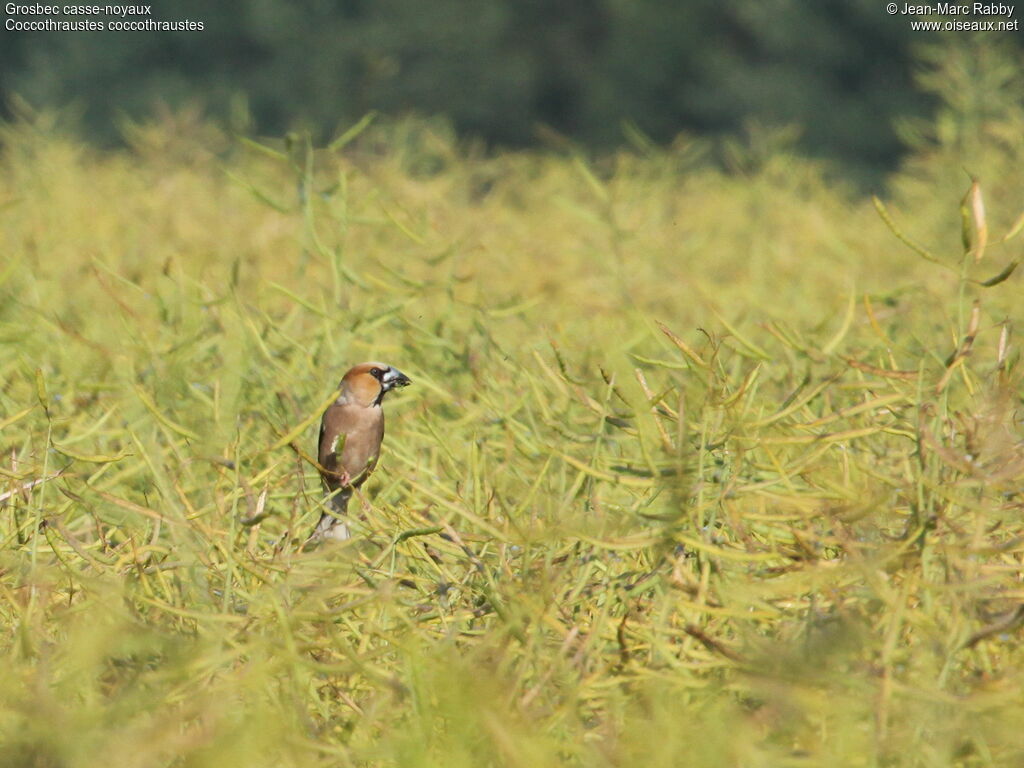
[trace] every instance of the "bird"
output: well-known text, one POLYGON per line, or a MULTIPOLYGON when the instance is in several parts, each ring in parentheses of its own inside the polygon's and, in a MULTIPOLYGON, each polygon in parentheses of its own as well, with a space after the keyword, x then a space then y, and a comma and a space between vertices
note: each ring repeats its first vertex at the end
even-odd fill
POLYGON ((412 384, 410 378, 393 366, 378 362, 365 362, 354 366, 344 375, 338 387, 340 395, 326 409, 321 420, 317 455, 320 474, 327 497, 327 508, 322 514, 308 541, 315 542, 327 539, 342 540, 350 538, 349 528, 343 519, 352 493, 365 482, 376 467, 384 434, 383 400, 389 391, 412 384))

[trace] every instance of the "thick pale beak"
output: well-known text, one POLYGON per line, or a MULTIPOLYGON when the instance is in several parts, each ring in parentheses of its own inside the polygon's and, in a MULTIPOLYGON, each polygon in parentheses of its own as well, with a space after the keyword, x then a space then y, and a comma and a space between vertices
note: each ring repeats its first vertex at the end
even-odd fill
POLYGON ((384 391, 389 391, 393 389, 410 385, 411 381, 406 375, 394 367, 390 367, 385 373, 381 380, 384 391))

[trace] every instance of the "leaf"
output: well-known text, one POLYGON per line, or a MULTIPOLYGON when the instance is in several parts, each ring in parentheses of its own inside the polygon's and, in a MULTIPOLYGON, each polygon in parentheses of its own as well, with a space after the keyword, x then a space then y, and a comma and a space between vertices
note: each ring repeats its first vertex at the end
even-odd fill
POLYGON ((181 521, 171 518, 167 518, 159 512, 150 508, 146 507, 109 493, 93 488, 92 492, 107 502, 127 511, 142 515, 151 519, 178 525, 182 525, 181 521))
POLYGON ((394 543, 396 545, 405 541, 410 538, 436 534, 442 532, 445 528, 438 526, 433 527, 429 527, 407 530, 397 536, 394 543))
POLYGON ((282 161, 288 159, 284 153, 273 149, 246 137, 240 136, 238 138, 241 144, 246 147, 252 149, 273 159, 282 161))
POLYGON ((968 199, 970 196, 970 190, 968 190, 960 204, 959 210, 961 222, 961 243, 965 254, 970 252, 972 244, 971 216, 968 207, 968 199))
POLYGON ((330 396, 317 405, 310 415, 301 422, 272 445, 266 449, 267 452, 277 450, 287 445, 292 442, 311 425, 321 418, 323 411, 340 396, 340 389, 332 392, 330 396))
POLYGON ((915 371, 895 370, 882 368, 865 363, 859 361, 849 357, 843 357, 843 360, 850 366, 856 369, 886 378, 906 380, 915 380, 919 378, 919 373, 915 371))
POLYGON ((127 452, 123 452, 117 455, 113 456, 94 454, 83 454, 74 452, 55 443, 51 446, 60 453, 74 460, 102 464, 117 462, 133 454, 127 452))
POLYGON ((974 259, 975 263, 979 262, 983 255, 988 241, 988 229, 980 184, 975 180, 972 184, 970 193, 971 201, 971 211, 975 237, 974 248, 974 259))
POLYGON ((1009 241, 1024 229, 1024 212, 1017 219, 1003 238, 1003 242, 1009 241))
POLYGON ((684 355, 703 368, 708 368, 709 364, 703 360, 697 352, 684 341, 670 330, 667 326, 660 322, 656 323, 661 330, 684 355))
POLYGON ((849 301, 846 314, 840 327, 831 340, 823 347, 822 352, 827 355, 832 353, 838 346, 850 328, 854 317, 856 298, 856 292, 852 290, 849 301))
MULTIPOLYGON (((766 361, 770 361, 771 357, 766 351, 744 336, 732 325, 728 323, 720 313, 713 309, 712 311, 716 317, 734 339, 745 349, 755 357, 766 361)), ((741 350, 736 350, 742 352, 741 350)))
POLYGON ((873 195, 872 200, 873 204, 883 221, 894 235, 902 242, 926 260, 944 267, 953 271, 956 271, 954 267, 940 260, 923 247, 911 240, 897 227, 884 204, 878 197, 873 195))
POLYGON ((994 286, 1008 279, 1013 273, 1019 264, 1019 261, 1013 261, 999 273, 993 277, 979 283, 981 286, 988 287, 994 286))
POLYGON ((633 487, 649 487, 651 482, 624 475, 617 475, 597 469, 570 455, 563 452, 558 452, 558 454, 564 461, 585 474, 594 478, 615 484, 633 487))
POLYGON ((290 208, 274 200, 260 190, 252 183, 229 171, 225 173, 232 180, 248 190, 257 199, 280 213, 291 213, 290 208))
POLYGON ((1 421, 0 422, 0 431, 22 419, 37 407, 33 405, 1 421))
POLYGON ((581 175, 586 183, 600 200, 604 203, 610 203, 610 198, 607 189, 594 174, 585 161, 580 155, 573 156, 573 165, 581 175))
POLYGON ((192 439, 199 439, 199 435, 191 430, 173 421, 162 413, 159 408, 150 396, 140 385, 136 384, 134 388, 139 399, 161 424, 180 435, 192 439))
POLYGON ((356 138, 371 124, 378 114, 376 111, 371 111, 358 121, 357 123, 328 145, 327 150, 334 152, 339 151, 356 138))
POLYGON ((47 414, 49 414, 48 401, 49 400, 45 382, 44 375, 41 368, 36 368, 35 373, 36 394, 39 403, 47 414))

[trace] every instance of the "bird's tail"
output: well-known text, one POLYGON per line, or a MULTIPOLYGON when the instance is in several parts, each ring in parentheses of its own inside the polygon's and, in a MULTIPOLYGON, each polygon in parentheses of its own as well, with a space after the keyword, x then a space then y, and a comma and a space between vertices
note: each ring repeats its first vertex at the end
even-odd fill
POLYGON ((347 505, 352 493, 350 489, 345 489, 329 497, 325 502, 329 508, 324 511, 314 530, 307 541, 307 544, 314 543, 329 539, 342 541, 349 539, 351 535, 347 525, 341 518, 346 514, 347 505))

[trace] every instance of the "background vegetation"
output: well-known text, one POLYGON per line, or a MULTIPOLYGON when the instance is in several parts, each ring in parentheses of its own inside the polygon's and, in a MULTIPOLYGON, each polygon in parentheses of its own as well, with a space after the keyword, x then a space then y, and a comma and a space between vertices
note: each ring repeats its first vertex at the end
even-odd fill
POLYGON ((0 680, 0 764, 15 766, 724 766, 1008 766, 1021 764, 1022 447, 1019 274, 1024 122, 1014 62, 970 46, 942 57, 928 77, 943 103, 934 123, 916 126, 916 145, 885 202, 856 199, 770 132, 728 145, 733 173, 717 171, 701 141, 638 145, 590 164, 577 154, 483 153, 454 139, 443 122, 380 122, 316 148, 298 133, 274 145, 230 138, 188 112, 128 128, 129 149, 101 153, 54 129, 51 116, 26 110, 2 131, 0 314, 0 612, 6 673, 0 680), (416 385, 391 399, 384 459, 357 511, 359 536, 346 546, 300 551, 321 507, 317 476, 297 451, 311 451, 319 409, 349 363, 380 357, 407 370, 416 385))
MULTIPOLYGON (((879 0, 757 0, 542 0, 435 0, 427 12, 418 0, 278 0, 209 2, 178 0, 155 6, 154 19, 203 21, 205 31, 192 33, 5 33, 0 52, 0 92, 27 97, 37 109, 75 105, 92 142, 120 141, 123 118, 146 121, 165 104, 173 110, 197 103, 216 119, 238 123, 242 114, 252 114, 255 132, 275 136, 304 125, 321 140, 374 109, 389 115, 446 115, 460 135, 480 138, 492 145, 519 147, 559 141, 558 135, 597 149, 624 144, 631 125, 663 145, 680 133, 739 137, 753 125, 798 126, 801 151, 837 162, 844 176, 872 185, 894 169, 906 147, 896 122, 930 115, 938 103, 916 86, 913 76, 921 64, 921 46, 958 38, 911 31, 908 17, 888 15, 879 0)), ((1020 50, 1021 35, 1010 32, 985 35, 986 45, 1007 44, 1020 50)))

